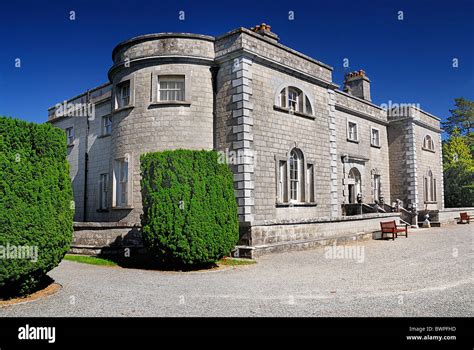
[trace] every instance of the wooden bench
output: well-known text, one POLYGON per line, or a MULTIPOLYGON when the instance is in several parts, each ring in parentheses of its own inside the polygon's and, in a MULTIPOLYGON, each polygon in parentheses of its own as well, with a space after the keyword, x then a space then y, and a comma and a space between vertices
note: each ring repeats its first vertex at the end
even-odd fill
POLYGON ((384 239, 384 235, 392 234, 391 235, 392 240, 393 240, 398 237, 399 234, 404 235, 407 239, 408 233, 408 225, 397 225, 395 221, 395 220, 391 221, 385 222, 380 222, 382 235, 381 233, 381 238, 384 239), (404 234, 400 234, 403 233, 404 231, 404 234))
POLYGON ((461 212, 459 218, 455 218, 458 219, 458 223, 463 223, 465 222, 469 224, 470 222, 470 217, 467 212, 461 212))

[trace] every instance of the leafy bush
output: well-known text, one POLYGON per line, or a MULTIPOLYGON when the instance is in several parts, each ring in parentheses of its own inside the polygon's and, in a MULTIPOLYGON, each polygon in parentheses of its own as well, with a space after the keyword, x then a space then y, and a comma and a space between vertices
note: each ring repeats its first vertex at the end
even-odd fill
POLYGON ((238 233, 237 203, 234 195, 233 176, 227 165, 218 163, 218 154, 213 151, 176 150, 145 154, 141 156, 141 185, 143 206, 142 225, 143 240, 146 247, 160 262, 184 265, 197 265, 213 263, 229 253, 237 243, 238 233))
POLYGON ((64 132, 47 124, 35 124, 0 116, 0 293, 4 295, 28 293, 40 283, 48 271, 58 265, 69 248, 72 238, 73 226, 72 189, 69 174, 69 168, 66 158, 66 138, 64 132))

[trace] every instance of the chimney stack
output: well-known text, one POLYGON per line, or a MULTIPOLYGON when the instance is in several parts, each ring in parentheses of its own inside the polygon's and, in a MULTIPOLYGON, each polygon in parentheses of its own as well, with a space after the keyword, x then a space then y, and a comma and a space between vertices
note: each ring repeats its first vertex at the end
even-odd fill
POLYGON ((275 33, 271 32, 271 26, 267 24, 263 23, 254 27, 250 28, 250 30, 265 37, 270 39, 276 42, 278 42, 279 38, 275 33))
POLYGON ((349 73, 345 75, 344 86, 344 91, 356 97, 361 98, 368 101, 371 101, 370 88, 370 82, 369 78, 365 75, 365 71, 360 70, 349 73))

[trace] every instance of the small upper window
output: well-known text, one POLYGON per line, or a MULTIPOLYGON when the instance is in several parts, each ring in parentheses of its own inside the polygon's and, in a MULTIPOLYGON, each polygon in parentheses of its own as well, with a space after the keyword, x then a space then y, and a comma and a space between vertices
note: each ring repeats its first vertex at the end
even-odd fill
POLYGON ((128 106, 130 103, 130 81, 125 81, 117 85, 117 102, 118 108, 122 108, 128 106))
POLYGON ((102 135, 110 135, 112 132, 112 119, 110 115, 108 115, 103 117, 102 118, 102 135))
POLYGON ((371 145, 376 147, 380 147, 380 133, 379 129, 373 128, 371 128, 371 145))
POLYGON ((185 101, 185 76, 159 76, 158 83, 159 101, 185 101))
POLYGON ((435 151, 434 142, 431 136, 430 135, 426 135, 423 141, 423 148, 427 150, 434 151, 435 151))
POLYGON ((349 121, 347 126, 348 130, 347 135, 348 140, 353 141, 358 141, 358 128, 357 123, 349 121))
POLYGON ((296 112, 313 115, 312 107, 309 98, 305 95, 303 91, 295 87, 286 87, 280 91, 279 100, 279 106, 283 108, 287 109, 291 112, 296 112))
POLYGON ((67 140, 67 145, 73 145, 74 143, 74 131, 73 127, 70 127, 65 129, 67 140))

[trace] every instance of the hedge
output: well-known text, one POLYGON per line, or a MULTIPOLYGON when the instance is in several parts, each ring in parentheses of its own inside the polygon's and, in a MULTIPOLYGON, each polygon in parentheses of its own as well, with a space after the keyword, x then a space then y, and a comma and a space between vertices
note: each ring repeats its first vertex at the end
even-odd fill
POLYGON ((233 175, 227 165, 218 163, 218 154, 214 151, 174 150, 141 155, 141 185, 143 208, 143 213, 141 218, 143 241, 149 252, 161 263, 184 265, 199 265, 212 263, 229 254, 237 242, 239 227, 237 213, 237 206, 233 184, 233 175))
POLYGON ((44 278, 49 271, 58 265, 70 246, 73 228, 72 224, 74 209, 71 182, 69 176, 69 167, 66 157, 66 137, 64 132, 47 124, 36 124, 0 116, 0 294, 26 294, 35 288, 44 278))

